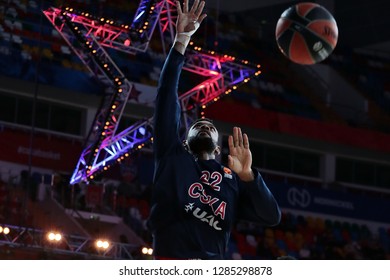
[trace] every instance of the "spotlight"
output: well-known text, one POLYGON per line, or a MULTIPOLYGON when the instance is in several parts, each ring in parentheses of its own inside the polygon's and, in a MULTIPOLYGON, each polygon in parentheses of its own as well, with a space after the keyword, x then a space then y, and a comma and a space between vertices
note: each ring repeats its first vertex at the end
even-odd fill
POLYGON ((144 247, 141 249, 142 254, 147 255, 151 255, 153 254, 153 250, 152 248, 144 247))
POLYGON ((107 249, 110 245, 108 241, 106 240, 100 240, 100 239, 96 241, 96 247, 99 249, 107 249))
POLYGON ((8 227, 4 227, 4 229, 1 225, 0 227, 0 233, 4 233, 6 235, 10 233, 10 229, 8 227))
POLYGON ((62 239, 62 235, 58 233, 56 233, 54 238, 55 238, 56 241, 60 241, 62 239))
POLYGON ((62 237, 62 235, 60 233, 56 232, 49 232, 47 235, 47 239, 52 242, 57 242, 61 241, 62 237))
POLYGON ((10 233, 10 229, 7 227, 6 226, 3 230, 4 234, 6 235, 10 233))

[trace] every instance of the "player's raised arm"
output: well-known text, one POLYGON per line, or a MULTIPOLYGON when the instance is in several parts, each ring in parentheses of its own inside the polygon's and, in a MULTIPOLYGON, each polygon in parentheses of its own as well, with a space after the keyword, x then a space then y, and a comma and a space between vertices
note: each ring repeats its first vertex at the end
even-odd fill
POLYGON ((180 141, 179 134, 181 110, 178 98, 178 87, 181 71, 184 64, 184 52, 192 36, 199 27, 206 15, 202 14, 205 2, 196 0, 191 8, 188 7, 188 0, 185 0, 182 8, 179 2, 176 2, 178 15, 176 25, 176 34, 173 46, 168 55, 162 69, 157 90, 154 118, 154 148, 156 157, 160 158, 180 141))

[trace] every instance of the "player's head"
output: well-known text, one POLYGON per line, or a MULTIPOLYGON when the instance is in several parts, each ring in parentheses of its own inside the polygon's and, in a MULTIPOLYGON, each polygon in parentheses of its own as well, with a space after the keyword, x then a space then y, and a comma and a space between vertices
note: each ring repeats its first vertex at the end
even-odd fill
POLYGON ((189 148, 193 154, 198 155, 204 153, 218 155, 220 152, 220 148, 218 145, 218 141, 219 135, 217 130, 213 123, 211 119, 202 118, 204 119, 199 119, 194 122, 189 129, 187 136, 187 141, 189 148))

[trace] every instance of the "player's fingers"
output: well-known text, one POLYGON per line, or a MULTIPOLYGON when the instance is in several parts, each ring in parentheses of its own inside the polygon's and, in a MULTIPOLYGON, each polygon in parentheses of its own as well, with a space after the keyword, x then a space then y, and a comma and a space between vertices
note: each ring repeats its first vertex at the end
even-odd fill
POLYGON ((184 13, 188 13, 188 0, 184 0, 183 5, 183 11, 184 13))
POLYGON ((207 15, 205 14, 204 14, 200 16, 198 20, 198 23, 201 24, 204 19, 204 17, 205 19, 207 15))
POLYGON ((232 135, 229 135, 228 139, 228 143, 229 151, 230 153, 234 148, 233 139, 232 135))
POLYGON ((234 146, 237 147, 239 146, 239 140, 238 133, 238 129, 239 128, 235 127, 233 129, 233 138, 234 146))
POLYGON ((195 13, 198 8, 199 4, 199 0, 195 0, 194 3, 194 5, 193 3, 190 11, 190 13, 196 14, 195 13))
POLYGON ((200 4, 195 12, 195 15, 199 18, 203 11, 205 5, 205 1, 201 1, 200 4))
POLYGON ((243 144, 243 137, 241 129, 242 128, 238 128, 238 142, 241 147, 243 144))
POLYGON ((199 0, 195 0, 190 10, 190 13, 195 13, 195 12, 197 9, 199 4, 199 0))
POLYGON ((182 12, 180 1, 176 1, 177 12, 179 16, 180 14, 181 16, 182 12))
POLYGON ((249 140, 247 134, 244 133, 243 138, 243 144, 244 148, 249 149, 249 140))

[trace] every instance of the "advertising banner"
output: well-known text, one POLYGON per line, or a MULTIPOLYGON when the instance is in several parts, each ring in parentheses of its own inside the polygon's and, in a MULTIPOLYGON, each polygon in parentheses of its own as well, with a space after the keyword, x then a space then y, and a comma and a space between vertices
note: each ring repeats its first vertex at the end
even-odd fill
POLYGON ((56 171, 73 172, 82 150, 82 145, 81 141, 68 139, 64 137, 42 134, 35 134, 32 140, 28 131, 24 131, 7 128, 3 128, 0 132, 0 160, 15 163, 28 165, 30 154, 32 166, 50 169, 56 171))
POLYGON ((353 194, 300 186, 296 185, 278 184, 269 182, 268 185, 281 207, 298 210, 337 216, 369 221, 386 223, 390 223, 390 204, 388 200, 364 195, 353 194))

